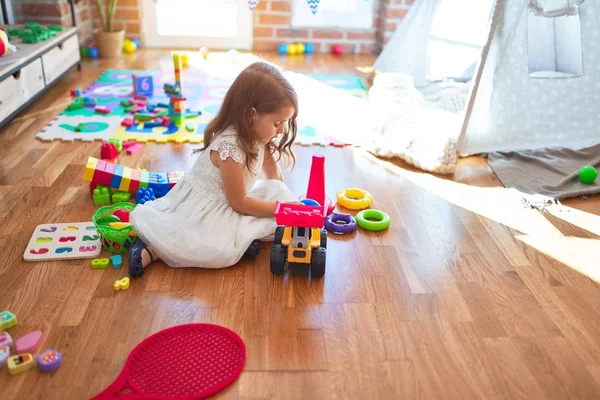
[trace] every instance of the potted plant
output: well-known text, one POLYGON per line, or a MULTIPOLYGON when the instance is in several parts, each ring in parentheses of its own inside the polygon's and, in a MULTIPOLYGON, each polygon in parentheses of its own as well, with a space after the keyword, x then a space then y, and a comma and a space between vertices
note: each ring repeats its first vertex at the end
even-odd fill
POLYGON ((125 30, 114 31, 114 21, 118 0, 106 0, 106 8, 104 4, 105 0, 94 0, 99 12, 101 25, 101 30, 95 33, 96 48, 97 46, 100 58, 115 58, 120 56, 122 52, 122 48, 125 36, 125 30))

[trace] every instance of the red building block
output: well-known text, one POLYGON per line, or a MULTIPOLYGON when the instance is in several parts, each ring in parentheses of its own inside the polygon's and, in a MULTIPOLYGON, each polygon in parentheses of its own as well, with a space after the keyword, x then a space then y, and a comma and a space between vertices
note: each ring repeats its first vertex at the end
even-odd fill
POLYGON ((101 150, 101 159, 106 160, 112 160, 116 159, 118 155, 118 151, 114 145, 110 143, 106 142, 105 141, 102 145, 101 150))

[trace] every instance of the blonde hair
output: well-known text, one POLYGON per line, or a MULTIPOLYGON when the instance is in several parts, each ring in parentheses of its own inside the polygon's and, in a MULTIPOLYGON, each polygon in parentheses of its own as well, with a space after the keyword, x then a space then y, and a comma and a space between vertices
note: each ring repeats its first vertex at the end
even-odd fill
POLYGON ((287 105, 293 107, 294 113, 287 123, 288 128, 281 136, 277 143, 273 140, 268 143, 267 148, 275 157, 277 161, 284 155, 295 162, 295 158, 292 148, 297 132, 297 121, 298 107, 297 96, 292 86, 275 67, 263 62, 257 62, 250 65, 240 73, 226 93, 223 103, 217 115, 207 126, 204 133, 203 148, 194 152, 206 150, 217 136, 231 125, 237 131, 238 144, 246 156, 246 166, 248 170, 258 157, 258 151, 255 146, 256 140, 250 125, 252 107, 259 113, 273 113, 278 111, 282 106, 287 105))

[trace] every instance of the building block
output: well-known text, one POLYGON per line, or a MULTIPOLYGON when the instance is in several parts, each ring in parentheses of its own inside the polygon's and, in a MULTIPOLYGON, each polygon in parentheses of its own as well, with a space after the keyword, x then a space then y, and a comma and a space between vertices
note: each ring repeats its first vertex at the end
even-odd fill
POLYGON ((113 266, 113 268, 118 269, 120 269, 122 265, 122 256, 120 255, 114 255, 110 257, 111 262, 113 266))
POLYGON ((124 107, 124 111, 129 113, 133 110, 135 109, 138 110, 136 109, 140 108, 135 105, 131 104, 132 105, 126 106, 124 107))
POLYGON ((153 77, 150 75, 141 75, 133 74, 132 78, 133 82, 134 94, 137 95, 148 96, 152 96, 154 90, 154 86, 153 77))
POLYGON ((76 100, 67 106, 67 111, 71 111, 78 110, 84 108, 84 104, 83 101, 78 101, 76 100))
POLYGON ((104 269, 108 267, 110 262, 109 258, 96 258, 92 260, 91 265, 93 269, 104 269))
POLYGON ((118 189, 118 190, 130 192, 129 188, 130 184, 132 169, 127 167, 124 167, 123 173, 120 185, 118 189))
MULTIPOLYGON (((132 170, 129 190, 133 192, 138 190, 140 185, 140 171, 138 170, 132 170)), ((127 150, 129 151, 131 148, 127 150)))
POLYGON ((161 118, 168 115, 168 111, 164 110, 160 111, 155 114, 155 118, 161 118))
POLYGON ((111 204, 111 193, 109 188, 105 186, 98 186, 93 192, 92 196, 93 200, 93 204, 97 206, 100 205, 106 205, 111 204))
POLYGON ((112 177, 114 172, 115 164, 111 162, 107 162, 103 160, 98 160, 96 168, 92 182, 105 186, 109 186, 112 180, 112 177))
MULTIPOLYGON (((124 168, 122 165, 116 164, 115 169, 113 173, 113 177, 111 181, 110 187, 113 188, 119 188, 122 178, 124 170, 124 168)), ((114 199, 114 194, 113 197, 114 199)))
POLYGON ((124 290, 128 289, 130 285, 130 281, 129 277, 125 277, 120 280, 115 281, 113 286, 115 291, 124 290))
POLYGON ((101 147, 101 158, 104 160, 113 160, 117 158, 119 153, 115 145, 112 144, 104 141, 101 147))
POLYGON ((144 129, 158 127, 162 126, 162 122, 160 121, 147 121, 145 122, 144 123, 144 129))
POLYGON ((96 106, 95 108, 95 112, 97 113, 106 114, 110 114, 111 112, 112 111, 103 106, 96 106))
POLYGON ((85 97, 83 98, 84 106, 95 106, 96 104, 96 100, 92 98, 88 97, 85 97))
POLYGON ((136 141, 127 141, 123 142, 123 148, 126 149, 136 144, 136 141))
POLYGON ((16 375, 20 373, 24 372, 30 369, 34 366, 34 359, 32 354, 23 354, 19 355, 15 355, 8 358, 7 367, 8 365, 8 371, 10 375, 16 375))
POLYGON ((132 104, 129 99, 123 99, 125 100, 121 100, 120 103, 123 107, 130 107, 132 104))
POLYGON ((11 335, 7 332, 0 332, 0 346, 10 346, 14 343, 13 342, 11 335))
POLYGON ((141 111, 141 108, 137 106, 134 105, 128 112, 131 114, 135 114, 141 111))
POLYGON ((130 127, 134 125, 134 120, 131 118, 126 118, 122 120, 121 125, 126 127, 130 127))
POLYGON ((145 202, 150 201, 156 200, 156 198, 153 189, 149 188, 148 189, 144 188, 140 188, 136 193, 136 203, 140 204, 144 204, 145 202))
POLYGON ((122 151, 122 140, 117 138, 110 138, 108 141, 108 143, 113 144, 116 148, 119 153, 122 151))
POLYGON ((147 103, 149 99, 149 97, 144 95, 139 95, 139 94, 134 96, 134 99, 143 101, 147 103))
POLYGON ((10 347, 8 346, 0 346, 0 368, 6 366, 8 358, 10 357, 10 347))
POLYGON ((4 311, 0 313, 0 332, 4 331, 17 325, 17 319, 16 315, 8 311, 4 311))
POLYGON ((148 188, 149 180, 149 173, 146 171, 140 171, 140 188, 148 188))
POLYGON ((136 143, 136 144, 128 148, 127 147, 126 153, 129 155, 135 154, 137 152, 143 149, 143 146, 139 144, 136 143))
POLYGON ((114 193, 113 192, 112 198, 113 202, 117 203, 120 202, 124 202, 129 201, 132 195, 131 193, 122 191, 118 191, 114 193))
POLYGON ((36 358, 38 367, 41 371, 45 372, 49 372, 53 371, 57 369, 62 365, 63 359, 62 355, 59 351, 52 349, 47 349, 40 353, 36 358))
POLYGON ((42 342, 43 335, 41 331, 37 330, 30 333, 26 335, 21 337, 15 341, 15 347, 16 353, 20 354, 27 353, 35 353, 39 348, 42 342))
POLYGON ((75 132, 82 132, 85 128, 86 124, 84 123, 80 123, 75 126, 75 132))
POLYGON ((97 164, 97 159, 89 157, 87 162, 83 177, 84 181, 88 182, 92 182, 97 164))
POLYGON ((144 108, 147 106, 147 101, 135 100, 130 100, 131 103, 137 106, 144 108))
POLYGON ((151 114, 143 113, 136 113, 134 117, 135 120, 138 121, 150 121, 155 117, 151 114))

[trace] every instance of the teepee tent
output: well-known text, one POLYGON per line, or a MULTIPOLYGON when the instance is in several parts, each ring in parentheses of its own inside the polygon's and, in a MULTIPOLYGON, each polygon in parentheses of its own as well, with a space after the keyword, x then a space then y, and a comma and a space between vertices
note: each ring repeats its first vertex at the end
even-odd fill
MULTIPOLYGON (((381 75, 399 74, 411 77, 414 86, 426 97, 432 82, 458 81, 468 82, 462 111, 443 109, 453 112, 460 122, 414 134, 406 125, 401 130, 389 124, 373 135, 378 138, 376 154, 398 156, 419 167, 426 158, 438 153, 437 159, 425 170, 452 173, 453 167, 447 153, 455 150, 461 156, 504 151, 539 150, 564 147, 575 149, 600 143, 600 0, 417 0, 374 64, 374 69, 381 75), (433 147, 424 139, 429 135, 436 135, 436 143, 444 143, 443 148, 433 147), (414 153, 415 143, 419 144, 419 153, 414 153)), ((427 116, 429 105, 423 111, 423 122, 411 121, 415 128, 438 118, 427 116)), ((402 120, 393 122, 398 127, 402 120)))
POLYGON ((461 155, 506 151, 553 148, 559 147, 578 148, 600 143, 600 48, 597 43, 600 36, 600 1, 591 0, 497 0, 487 41, 475 76, 462 130, 457 147, 461 155))

